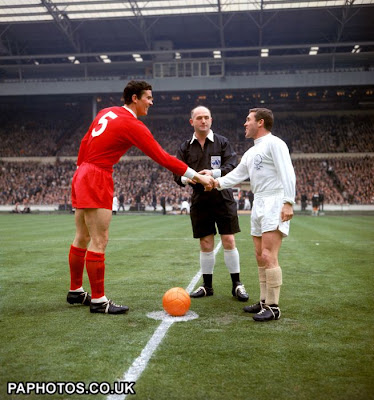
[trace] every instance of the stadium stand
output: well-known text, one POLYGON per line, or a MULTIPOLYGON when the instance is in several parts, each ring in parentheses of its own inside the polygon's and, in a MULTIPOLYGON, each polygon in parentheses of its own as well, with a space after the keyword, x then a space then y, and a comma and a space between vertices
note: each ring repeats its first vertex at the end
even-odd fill
MULTIPOLYGON (((53 163, 33 162, 0 162, 0 185, 1 189, 0 198, 0 204, 4 205, 9 204, 46 205, 57 204, 64 205, 70 203, 70 185, 76 166, 74 161, 66 160, 53 163)), ((183 189, 178 187, 174 182, 170 173, 149 160, 141 160, 136 162, 128 161, 121 162, 116 165, 114 173, 115 190, 117 194, 123 193, 125 197, 125 205, 137 210, 153 205, 153 195, 155 195, 158 202, 161 196, 166 196, 168 204, 178 209, 182 199, 189 199, 191 194, 189 188, 183 189)))
MULTIPOLYGON (((286 141, 292 153, 357 153, 374 152, 374 142, 371 140, 374 128, 374 115, 369 113, 357 115, 342 113, 338 115, 320 115, 313 113, 309 115, 276 115, 273 133, 286 141)), ((39 120, 22 119, 18 116, 13 119, 8 119, 8 123, 0 130, 0 138, 2 145, 0 152, 0 157, 39 156, 77 156, 80 142, 90 122, 88 118, 78 118, 73 114, 64 116, 44 118, 39 120)), ((175 154, 179 144, 190 137, 191 133, 187 115, 179 115, 161 119, 150 116, 144 121, 161 145, 171 154, 175 154)), ((244 112, 241 116, 232 116, 223 120, 224 114, 219 114, 217 122, 213 121, 213 129, 228 138, 240 156, 252 145, 244 137, 242 124, 246 115, 244 112)), ((134 147, 127 155, 138 156, 143 154, 134 147)))
MULTIPOLYGON (((294 159, 293 161, 297 177, 297 202, 300 203, 301 195, 305 193, 310 201, 315 192, 324 192, 325 204, 374 204, 374 193, 372 183, 374 179, 374 157, 318 158, 294 159)), ((76 168, 74 160, 66 160, 53 163, 31 162, 13 162, 1 161, 0 188, 0 205, 13 204, 45 205, 52 204, 66 205, 70 203, 70 186, 72 177, 76 168)), ((122 161, 116 165, 114 173, 115 190, 118 196, 122 191, 125 197, 125 204, 135 210, 143 209, 147 206, 151 207, 153 203, 154 194, 159 205, 161 196, 166 195, 168 205, 178 209, 183 199, 189 199, 191 193, 189 188, 182 189, 174 184, 171 174, 150 160, 139 160, 135 161, 122 161)))
MULTIPOLYGON (((352 112, 338 111, 325 113, 321 112, 277 112, 273 133, 287 142, 292 155, 297 177, 297 201, 300 205, 301 195, 305 194, 310 201, 315 192, 324 192, 325 204, 374 204, 373 180, 374 158, 364 154, 374 153, 374 117, 372 112, 352 112), (357 157, 346 157, 357 153, 362 154, 357 157)), ((81 139, 90 123, 90 118, 86 108, 78 103, 73 107, 69 104, 61 110, 46 109, 30 112, 6 113, 1 116, 0 140, 2 144, 0 148, 1 167, 0 180, 0 205, 26 204, 31 205, 60 205, 64 210, 70 204, 70 186, 81 139), (29 157, 36 157, 36 161, 30 161, 29 157)), ((167 204, 177 210, 183 199, 191 197, 189 188, 182 190, 174 184, 170 173, 149 160, 138 160, 139 156, 145 155, 133 147, 125 156, 136 156, 136 162, 122 161, 116 166, 114 174, 116 194, 124 193, 126 208, 138 210, 150 207, 164 195, 167 199, 167 204)), ((175 114, 149 115, 144 121, 161 145, 171 154, 175 154, 180 143, 192 136, 187 114, 175 114)), ((240 157, 253 143, 244 138, 243 122, 247 111, 236 111, 239 104, 235 103, 224 110, 218 109, 213 116, 213 128, 216 132, 228 137, 240 157)), ((189 110, 191 105, 187 101, 184 109, 189 110)), ((110 105, 109 100, 103 106, 110 105)), ((173 109, 171 104, 166 109, 173 109)))
MULTIPOLYGON (((331 20, 326 10, 331 11, 323 1, 294 3, 291 8, 269 1, 261 2, 261 11, 256 2, 230 3, 231 10, 218 8, 219 2, 209 2, 211 23, 207 25, 205 12, 196 8, 191 14, 173 13, 165 3, 143 5, 148 14, 146 20, 138 12, 130 17, 108 17, 89 2, 83 6, 88 12, 76 19, 58 11, 44 10, 50 2, 45 2, 39 11, 29 9, 24 2, 18 2, 16 14, 11 3, 3 6, 3 27, 0 53, 0 205, 32 204, 51 205, 59 204, 66 208, 70 198, 70 185, 81 140, 97 111, 108 106, 122 104, 121 91, 125 82, 131 78, 154 81, 154 108, 144 121, 162 146, 173 155, 180 143, 191 136, 188 111, 198 105, 206 105, 212 110, 213 130, 228 137, 239 157, 253 144, 244 138, 243 124, 249 108, 261 105, 273 109, 275 116, 274 134, 285 140, 291 151, 297 177, 297 202, 305 193, 309 201, 315 192, 323 191, 326 204, 374 204, 373 174, 374 132, 373 42, 367 39, 372 36, 374 8, 369 0, 358 3, 348 2, 335 9, 336 17, 331 20), (134 28, 134 23, 144 27, 144 44, 134 28), (57 14, 70 27, 63 36, 57 14), (266 30, 259 22, 265 17, 272 22, 266 30), (315 43, 318 55, 311 55, 310 43, 315 43), (294 7, 298 7, 298 22, 296 25, 294 7), (23 10, 21 19, 17 21, 18 10, 23 10), (138 52, 142 55, 140 62, 134 57, 138 52), (107 37, 116 37, 108 45, 107 37), (180 32, 175 26, 185 26, 180 32), (36 15, 41 22, 34 24, 36 15), (102 29, 97 29, 98 20, 102 29)), ((166 194, 168 204, 176 208, 181 199, 189 197, 191 191, 177 188, 168 173, 151 161, 137 158, 144 155, 133 147, 115 169, 115 191, 124 193, 126 206, 135 209, 149 206, 166 194), (133 164, 128 157, 137 157, 133 164)), ((126 4, 115 1, 115 8, 127 8, 126 4)), ((68 12, 74 13, 75 5, 70 4, 68 12)))

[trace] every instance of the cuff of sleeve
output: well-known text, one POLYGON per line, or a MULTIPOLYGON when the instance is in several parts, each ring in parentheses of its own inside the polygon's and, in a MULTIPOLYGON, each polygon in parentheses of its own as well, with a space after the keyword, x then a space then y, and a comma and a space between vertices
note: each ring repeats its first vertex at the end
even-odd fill
POLYGON ((192 179, 197 175, 196 171, 189 167, 188 167, 186 171, 183 176, 187 178, 192 179))
POLYGON ((183 185, 187 185, 187 180, 188 178, 184 176, 182 176, 181 179, 181 181, 183 185))
POLYGON ((213 169, 212 171, 212 175, 214 179, 221 177, 221 170, 219 169, 213 169))
MULTIPOLYGON (((215 188, 219 191, 221 191, 225 188, 223 188, 219 186, 220 187, 215 188)), ((221 182, 220 178, 217 178, 217 180, 221 186, 221 182)))
POLYGON ((295 201, 293 199, 289 198, 284 198, 283 200, 283 204, 288 203, 292 205, 296 204, 295 203, 295 201))

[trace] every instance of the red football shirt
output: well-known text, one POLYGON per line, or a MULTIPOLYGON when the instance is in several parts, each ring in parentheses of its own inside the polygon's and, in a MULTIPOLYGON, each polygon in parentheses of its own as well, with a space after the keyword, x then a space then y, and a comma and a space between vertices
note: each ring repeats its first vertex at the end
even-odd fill
POLYGON ((155 139, 147 127, 139 120, 127 110, 123 107, 111 107, 102 110, 97 114, 88 131, 82 140, 79 151, 77 164, 78 166, 85 162, 90 163, 107 170, 113 172, 113 165, 119 162, 120 158, 134 145, 157 163, 178 175, 183 176, 188 168, 187 164, 179 160, 165 151, 155 139))

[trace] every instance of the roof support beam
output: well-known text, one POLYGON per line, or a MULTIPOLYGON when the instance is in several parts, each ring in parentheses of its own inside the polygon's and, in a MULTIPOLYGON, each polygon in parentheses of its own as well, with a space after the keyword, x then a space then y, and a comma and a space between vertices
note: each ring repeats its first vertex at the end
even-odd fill
MULTIPOLYGON (((338 24, 337 33, 335 43, 340 43, 345 27, 349 20, 355 16, 360 10, 360 8, 355 8, 353 14, 349 15, 355 0, 346 0, 344 5, 342 9, 342 13, 341 18, 337 17, 333 12, 328 9, 327 8, 327 12, 331 15, 337 20, 338 24)), ((333 55, 332 60, 332 70, 335 71, 335 61, 336 45, 332 50, 333 55)))
POLYGON ((11 25, 9 24, 4 28, 0 34, 0 54, 10 54, 10 52, 8 48, 6 47, 2 38, 5 33, 10 27, 11 25))
MULTIPOLYGON (((258 21, 253 17, 252 13, 248 12, 247 14, 257 27, 258 29, 258 45, 260 49, 262 48, 263 44, 263 30, 278 13, 278 11, 275 12, 271 14, 269 18, 264 22, 264 0, 261 0, 261 6, 259 14, 259 21, 258 21)), ((258 62, 258 72, 262 71, 261 70, 261 57, 258 62)))
POLYGON ((138 5, 136 0, 129 0, 128 3, 129 3, 134 14, 136 18, 137 24, 136 28, 140 31, 142 35, 147 48, 149 51, 151 48, 151 42, 149 33, 149 29, 147 29, 145 18, 143 16, 140 8, 138 5))
POLYGON ((225 41, 224 28, 222 11, 221 4, 221 0, 217 0, 218 12, 219 26, 220 40, 220 44, 222 48, 226 48, 225 41))
POLYGON ((64 11, 60 11, 56 5, 50 0, 41 0, 41 2, 52 16, 58 27, 64 34, 68 39, 75 51, 80 52, 81 50, 81 46, 79 40, 77 36, 74 32, 70 21, 67 15, 64 11))

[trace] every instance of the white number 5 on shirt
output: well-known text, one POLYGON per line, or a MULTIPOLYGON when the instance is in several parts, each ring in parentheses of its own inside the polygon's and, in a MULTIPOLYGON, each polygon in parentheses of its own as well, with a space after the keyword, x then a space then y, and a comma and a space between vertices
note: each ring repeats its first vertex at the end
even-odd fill
POLYGON ((98 125, 102 125, 101 126, 99 130, 96 130, 96 128, 92 130, 92 136, 95 137, 101 135, 105 130, 107 126, 109 118, 112 119, 114 119, 118 117, 114 112, 110 111, 109 112, 105 114, 99 119, 98 124, 98 125))

